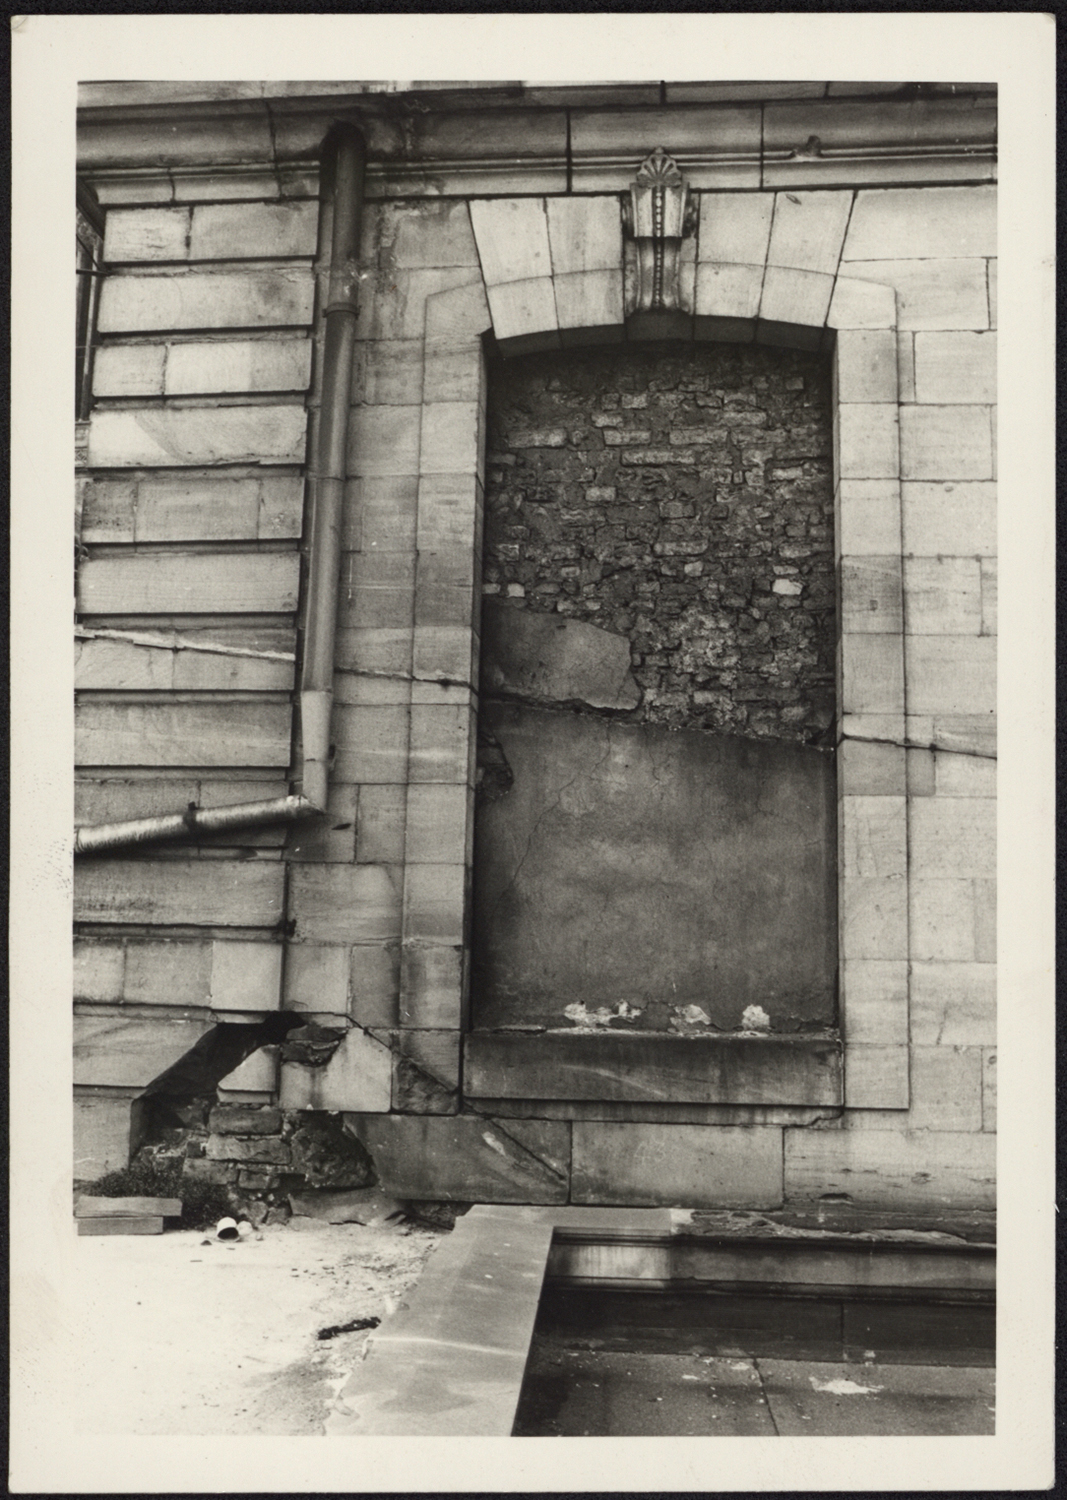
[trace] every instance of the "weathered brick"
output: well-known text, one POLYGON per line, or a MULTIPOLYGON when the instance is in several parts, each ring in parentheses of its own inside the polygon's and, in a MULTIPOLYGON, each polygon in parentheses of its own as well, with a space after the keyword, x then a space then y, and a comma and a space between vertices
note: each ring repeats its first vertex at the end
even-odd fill
POLYGON ((235 1136, 211 1135, 207 1140, 206 1154, 209 1161, 268 1163, 281 1165, 289 1163, 289 1147, 280 1137, 272 1136, 246 1138, 235 1136))
POLYGON ((262 1108, 234 1105, 217 1105, 211 1111, 209 1118, 209 1128, 215 1135, 272 1136, 280 1134, 282 1126, 281 1110, 274 1108, 262 1108))
POLYGON ((644 693, 638 717, 654 722, 800 739, 827 725, 832 711, 833 579, 828 450, 829 391, 825 361, 802 353, 701 345, 684 352, 600 351, 506 362, 491 369, 487 468, 485 583, 530 611, 565 615, 621 636, 630 646, 635 677, 644 693))

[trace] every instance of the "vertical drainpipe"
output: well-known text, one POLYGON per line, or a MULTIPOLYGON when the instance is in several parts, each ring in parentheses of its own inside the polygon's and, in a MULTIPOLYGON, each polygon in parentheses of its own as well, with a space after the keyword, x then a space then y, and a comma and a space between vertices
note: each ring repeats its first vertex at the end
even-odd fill
POLYGON ((366 148, 362 135, 352 126, 345 124, 333 131, 333 211, 328 286, 324 318, 325 323, 320 419, 309 475, 311 525, 304 653, 299 692, 302 745, 303 796, 319 810, 325 810, 328 786, 334 658, 349 414, 352 392, 366 148))

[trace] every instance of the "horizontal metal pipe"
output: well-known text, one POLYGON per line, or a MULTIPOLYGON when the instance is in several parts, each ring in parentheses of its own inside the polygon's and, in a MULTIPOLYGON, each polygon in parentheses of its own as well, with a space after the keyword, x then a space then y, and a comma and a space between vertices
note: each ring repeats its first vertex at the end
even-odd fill
POLYGON ((151 842, 178 839, 197 833, 291 821, 323 812, 327 803, 335 639, 349 414, 356 329, 359 262, 366 148, 361 134, 348 125, 339 127, 333 138, 333 216, 328 287, 324 317, 323 369, 320 423, 308 477, 310 512, 309 566, 304 646, 299 695, 301 738, 301 795, 211 809, 190 808, 181 813, 78 828, 73 852, 77 855, 151 842))
POLYGON ((82 827, 75 829, 74 854, 85 854, 119 847, 180 838, 196 833, 206 833, 292 821, 314 814, 319 809, 304 795, 279 798, 206 809, 191 806, 181 813, 82 827))

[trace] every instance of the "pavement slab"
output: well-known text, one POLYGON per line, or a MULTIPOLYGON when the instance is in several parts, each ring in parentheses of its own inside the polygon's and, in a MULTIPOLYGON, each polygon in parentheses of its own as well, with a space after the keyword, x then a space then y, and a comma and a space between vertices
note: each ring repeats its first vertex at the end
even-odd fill
POLYGON ((861 1364, 763 1359, 757 1360, 775 1426, 780 1436, 912 1436, 985 1435, 994 1433, 995 1370, 988 1368, 870 1363, 861 1364))

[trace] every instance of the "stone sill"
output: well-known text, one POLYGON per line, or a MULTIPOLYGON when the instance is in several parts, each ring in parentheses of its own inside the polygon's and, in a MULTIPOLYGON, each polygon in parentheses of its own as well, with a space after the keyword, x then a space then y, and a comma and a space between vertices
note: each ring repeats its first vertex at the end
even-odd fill
POLYGON ((651 1103, 799 1106, 841 1106, 843 1102, 842 1044, 835 1034, 783 1036, 732 1034, 681 1036, 656 1033, 518 1032, 472 1032, 465 1040, 464 1094, 470 1098, 651 1103))

